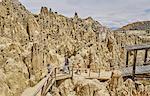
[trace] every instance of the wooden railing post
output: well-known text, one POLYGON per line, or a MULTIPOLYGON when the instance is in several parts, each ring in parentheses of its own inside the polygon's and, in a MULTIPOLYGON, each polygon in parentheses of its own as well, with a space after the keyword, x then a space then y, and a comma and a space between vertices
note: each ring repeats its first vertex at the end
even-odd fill
POLYGON ((129 51, 127 51, 126 56, 126 67, 128 67, 128 63, 129 51))
POLYGON ((56 85, 56 76, 57 72, 56 74, 57 70, 56 72, 57 68, 55 68, 54 72, 55 74, 55 78, 54 76, 55 80, 55 87, 56 85))
POLYGON ((41 91, 41 96, 43 96, 44 89, 44 85, 43 84, 41 91))
POLYGON ((90 78, 90 73, 91 69, 89 69, 89 76, 90 78))
POLYGON ((71 72, 72 71, 71 75, 71 79, 73 79, 73 65, 71 68, 72 68, 71 72))
POLYGON ((99 69, 99 73, 98 77, 100 77, 100 67, 99 69))
POLYGON ((144 63, 145 66, 147 62, 147 59, 148 49, 146 49, 145 52, 144 63))
POLYGON ((137 54, 137 50, 134 50, 134 57, 133 66, 132 79, 134 80, 136 68, 136 60, 137 54))
POLYGON ((68 65, 69 75, 71 72, 70 65, 69 67, 68 65))

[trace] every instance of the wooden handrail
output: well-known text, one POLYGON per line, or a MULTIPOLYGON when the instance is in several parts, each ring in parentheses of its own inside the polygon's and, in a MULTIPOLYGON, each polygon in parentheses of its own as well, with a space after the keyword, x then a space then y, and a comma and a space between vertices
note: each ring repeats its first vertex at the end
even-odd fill
MULTIPOLYGON (((56 85, 56 77, 57 71, 55 70, 61 68, 61 66, 57 67, 52 68, 51 72, 47 75, 44 81, 44 83, 41 83, 43 84, 39 86, 37 90, 33 93, 34 94, 30 96, 34 96, 39 95, 37 94, 41 92, 41 96, 45 96, 49 90, 49 88, 51 88, 55 82, 56 85)), ((72 79, 74 75, 72 74, 74 74, 74 70, 81 70, 85 71, 89 70, 89 72, 88 76, 90 77, 91 76, 91 72, 93 71, 97 71, 95 72, 99 74, 96 76, 100 77, 100 70, 101 72, 100 68, 93 69, 89 68, 90 69, 86 68, 76 68, 73 66, 68 66, 69 68, 69 73, 71 76, 72 79)))
MULTIPOLYGON (((56 84, 56 69, 61 68, 62 66, 59 66, 59 67, 54 67, 54 68, 52 68, 51 72, 46 76, 45 82, 35 91, 35 93, 34 92, 32 96, 36 96, 41 91, 41 92, 45 92, 44 90, 45 86, 54 85, 48 82, 49 78, 51 77, 51 80, 50 80, 51 82, 56 84), (53 77, 53 73, 54 73, 54 77, 53 77), (47 84, 49 84, 47 85, 47 84), (51 76, 52 76, 52 77, 51 76), (53 80, 54 79, 54 80, 53 80), (41 89, 42 89, 42 90, 41 89)), ((73 66, 68 66, 72 68, 73 66)), ((45 94, 45 93, 41 93, 41 94, 45 94)), ((46 88, 45 90, 47 90, 47 87, 46 88)), ((71 75, 71 72, 70 72, 71 75)), ((72 71, 73 72, 73 71, 72 71)), ((72 73, 73 74, 73 73, 72 73)), ((72 75, 73 76, 73 75, 72 75)), ((47 93, 47 92, 46 92, 47 93)))
POLYGON ((45 84, 46 84, 48 79, 49 79, 55 68, 52 68, 51 72, 46 76, 46 79, 44 83, 39 87, 35 93, 34 92, 32 96, 35 96, 40 92, 41 88, 42 90, 45 84))
MULTIPOLYGON (((36 96, 41 90, 41 94, 44 95, 46 95, 48 91, 47 91, 51 84, 52 87, 53 84, 51 83, 55 83, 56 85, 56 77, 57 71, 56 70, 60 68, 62 68, 62 66, 58 66, 60 67, 56 67, 52 68, 51 72, 47 75, 44 82, 35 92, 35 94, 34 92, 32 96, 36 96)), ((79 70, 77 69, 85 71, 88 70, 87 68, 76 68, 73 66, 68 66, 69 68, 69 73, 71 76, 71 78, 73 78, 74 70, 79 70)), ((100 76, 100 69, 99 68, 97 69, 89 69, 89 76, 90 76, 90 71, 95 70, 93 71, 98 71, 99 75, 97 76, 100 76)))

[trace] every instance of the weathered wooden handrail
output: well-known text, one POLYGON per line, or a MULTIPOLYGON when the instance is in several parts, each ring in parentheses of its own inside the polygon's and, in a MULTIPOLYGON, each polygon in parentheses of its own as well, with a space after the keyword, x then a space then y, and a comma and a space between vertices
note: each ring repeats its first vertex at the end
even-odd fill
MULTIPOLYGON (((51 87, 55 84, 56 87, 57 74, 56 76, 57 72, 58 72, 60 71, 61 73, 60 68, 62 67, 54 67, 56 68, 52 68, 51 72, 46 76, 47 77, 43 79, 45 79, 43 83, 42 82, 42 86, 41 84, 37 89, 31 96, 36 96, 40 94, 42 96, 46 96, 46 95, 51 87), (58 68, 59 71, 57 71, 58 68)), ((101 72, 100 68, 93 69, 89 68, 90 69, 86 68, 75 68, 75 66, 68 66, 69 68, 68 72, 69 72, 71 78, 73 78, 75 69, 76 71, 79 70, 85 71, 89 77, 90 78, 94 78, 91 76, 91 72, 95 72, 98 73, 97 77, 100 78, 100 72, 101 72), (88 69, 89 73, 87 71, 88 69)), ((67 74, 68 76, 68 73, 67 74)))
MULTIPOLYGON (((72 67, 74 71, 75 69, 76 71, 79 70, 80 72, 84 72, 83 71, 88 74, 89 78, 91 76, 91 72, 95 72, 98 73, 98 77, 100 77, 100 73, 101 71, 100 70, 102 69, 98 68, 95 69, 91 68, 76 68, 72 67)), ((73 72, 72 71, 72 73, 73 73, 73 72)), ((73 76, 73 75, 72 74, 72 76, 73 76)))
POLYGON ((134 53, 133 64, 132 73, 132 77, 133 81, 136 73, 135 69, 136 71, 137 54, 137 51, 141 50, 145 50, 144 62, 145 64, 143 65, 146 65, 147 62, 148 52, 150 49, 150 44, 143 44, 141 45, 134 45, 126 46, 125 48, 127 52, 126 57, 126 67, 128 67, 128 66, 129 52, 133 51, 134 53))
MULTIPOLYGON (((61 66, 57 67, 52 68, 51 72, 47 75, 44 82, 33 94, 33 95, 30 96, 37 96, 40 92, 41 96, 45 96, 47 93, 50 87, 53 86, 54 83, 56 87, 56 81, 57 75, 56 77, 57 72, 62 72, 59 70, 63 67, 61 66), (59 71, 57 71, 58 68, 59 71)), ((69 70, 68 69, 70 76, 71 74, 71 78, 73 78, 74 74, 73 76, 75 70, 78 71, 76 70, 81 70, 87 72, 88 69, 89 71, 89 78, 90 76, 92 71, 95 72, 99 73, 98 74, 98 77, 100 77, 100 68, 94 69, 88 68, 90 69, 86 68, 75 68, 75 66, 68 66, 69 70)))
MULTIPOLYGON (((100 68, 95 68, 97 69, 89 68, 73 68, 73 70, 77 70, 84 71, 91 70, 91 71, 99 73, 101 71, 98 71, 102 69, 100 68)), ((111 71, 109 70, 104 70, 107 71, 111 71)))
MULTIPOLYGON (((36 96, 41 90, 41 96, 45 96, 47 94, 48 90, 48 88, 52 86, 54 84, 51 83, 55 83, 55 87, 56 85, 56 79, 57 69, 61 68, 63 66, 58 66, 60 67, 56 67, 52 68, 51 72, 47 75, 45 80, 43 84, 34 92, 32 96, 36 96), (49 86, 50 84, 51 86, 49 86)), ((69 75, 70 73, 72 77, 73 75, 73 71, 74 70, 69 70, 69 75), (70 72, 72 71, 72 73, 70 72)), ((68 65, 69 69, 73 69, 73 66, 69 66, 68 65)))
POLYGON ((42 96, 46 96, 46 95, 53 84, 55 83, 56 79, 54 77, 53 80, 52 78, 50 82, 47 82, 47 83, 42 90, 41 95, 42 96))
MULTIPOLYGON (((45 81, 35 92, 35 94, 34 92, 32 96, 36 96, 41 90, 41 92, 44 91, 40 89, 43 89, 45 84, 46 84, 48 79, 52 76, 53 73, 55 68, 52 68, 51 72, 46 76, 46 80, 45 81)), ((51 79, 53 79, 52 77, 51 79)))

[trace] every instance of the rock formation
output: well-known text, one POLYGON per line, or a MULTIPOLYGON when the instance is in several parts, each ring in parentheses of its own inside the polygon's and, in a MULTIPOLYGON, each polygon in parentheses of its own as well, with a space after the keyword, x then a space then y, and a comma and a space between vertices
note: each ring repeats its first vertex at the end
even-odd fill
MULTIPOLYGON (((58 66, 63 64, 65 55, 69 57, 70 64, 76 64, 79 62, 81 63, 82 67, 86 67, 87 65, 91 65, 91 68, 97 68, 110 69, 111 66, 115 68, 119 66, 124 66, 124 54, 125 50, 122 47, 123 44, 133 44, 135 41, 140 44, 139 38, 136 36, 130 36, 126 37, 126 35, 122 34, 121 35, 116 32, 114 32, 107 28, 103 26, 98 22, 89 17, 85 19, 80 19, 76 12, 75 17, 71 18, 66 17, 57 13, 58 12, 52 12, 52 10, 45 7, 41 8, 40 14, 33 14, 26 9, 23 5, 16 0, 3 0, 0 3, 0 64, 0 96, 20 96, 24 89, 30 86, 34 86, 38 82, 47 74, 47 69, 46 67, 48 63, 52 64, 54 66, 58 66), (138 39, 134 40, 133 37, 137 37, 138 39), (127 39, 128 43, 124 43, 127 39)), ((82 93, 79 90, 79 96, 84 96, 92 94, 98 94, 94 96, 98 96, 102 93, 106 91, 106 96, 109 94, 105 87, 102 89, 95 84, 99 81, 95 81, 96 83, 89 84, 85 83, 85 86, 81 86, 75 88, 77 91, 83 87, 82 93), (93 93, 83 93, 91 88, 89 87, 90 85, 93 89, 96 85, 96 88, 91 90, 93 93), (97 89, 101 91, 94 93, 97 89)), ((66 94, 75 94, 73 92, 66 94)), ((64 90, 60 91, 63 93, 64 90)), ((80 82, 77 84, 81 84, 80 82)), ((73 89, 67 89, 72 90, 73 89)))
POLYGON ((115 70, 112 75, 112 77, 109 82, 101 82, 95 79, 96 80, 90 80, 79 77, 80 78, 74 78, 73 81, 69 79, 64 81, 64 82, 59 85, 58 88, 54 87, 51 92, 52 96, 150 96, 150 92, 148 88, 149 87, 144 85, 140 82, 134 82, 130 79, 128 79, 124 82, 119 71, 117 70, 115 70))
POLYGON ((126 25, 119 29, 120 30, 149 30, 150 28, 150 21, 138 21, 140 22, 136 22, 126 25))

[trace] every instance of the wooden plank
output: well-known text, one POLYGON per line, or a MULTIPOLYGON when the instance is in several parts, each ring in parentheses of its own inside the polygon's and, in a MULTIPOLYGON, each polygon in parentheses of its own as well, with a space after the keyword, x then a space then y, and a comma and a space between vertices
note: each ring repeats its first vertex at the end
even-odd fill
POLYGON ((51 82, 50 81, 48 85, 47 85, 45 90, 43 96, 47 96, 45 95, 47 94, 49 90, 55 82, 57 80, 53 79, 51 82))
MULTIPOLYGON (((52 69, 52 70, 47 76, 47 77, 41 80, 39 83, 40 85, 37 89, 35 90, 37 91, 33 92, 33 94, 29 96, 35 96, 39 93, 37 92, 41 92, 40 91, 49 78, 51 75, 54 69, 52 69), (40 82, 42 82, 44 79, 44 82, 43 83, 40 84, 40 82)), ((37 83, 37 85, 38 85, 38 84, 37 83)))
MULTIPOLYGON (((150 73, 150 65, 146 65, 144 66, 136 66, 135 73, 135 75, 140 74, 145 74, 146 72, 146 74, 149 73, 150 73)), ((132 71, 133 67, 126 67, 128 68, 123 68, 119 70, 122 72, 122 76, 131 76, 132 75, 132 71)))
POLYGON ((128 51, 139 50, 147 49, 150 49, 150 44, 143 44, 141 45, 133 45, 127 46, 124 48, 128 51))
POLYGON ((57 74, 56 79, 57 80, 61 80, 71 78, 71 75, 69 74, 57 74))
POLYGON ((105 78, 93 77, 84 77, 87 79, 96 79, 102 81, 100 80, 105 81, 106 81, 110 79, 111 78, 105 78))

